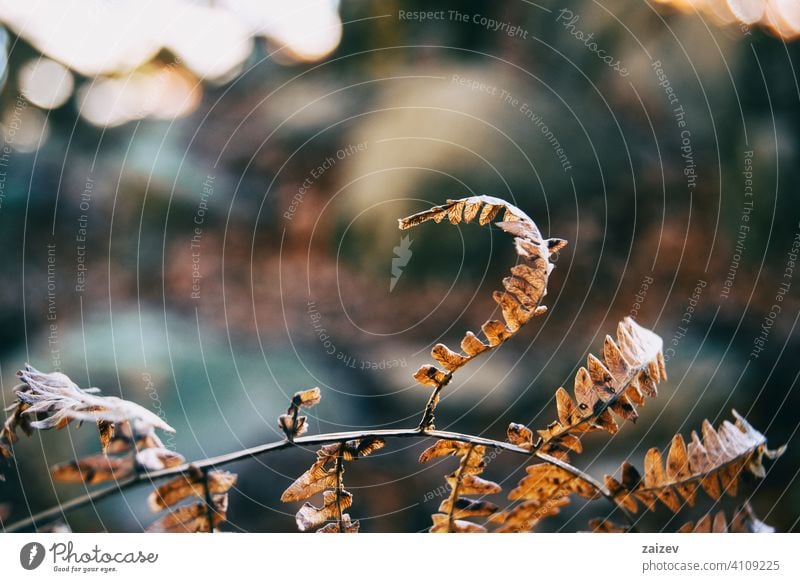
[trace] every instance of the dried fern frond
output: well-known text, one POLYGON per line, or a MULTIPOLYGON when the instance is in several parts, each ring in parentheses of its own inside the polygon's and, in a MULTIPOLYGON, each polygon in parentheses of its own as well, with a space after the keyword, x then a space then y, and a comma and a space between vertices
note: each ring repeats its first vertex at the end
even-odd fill
POLYGON ((385 440, 375 437, 326 445, 317 451, 317 459, 308 470, 295 480, 282 494, 281 501, 290 502, 305 500, 321 492, 323 496, 323 506, 318 508, 307 501, 296 514, 296 523, 300 531, 308 531, 330 522, 316 531, 320 533, 358 533, 360 522, 351 520, 349 514, 343 512, 352 505, 352 494, 343 488, 344 463, 368 455, 384 446, 385 440))
POLYGON ((23 383, 13 390, 17 401, 6 409, 9 414, 0 433, 0 459, 9 462, 13 459, 12 446, 18 439, 17 433, 18 429, 28 436, 35 430, 62 429, 74 421, 80 423, 91 421, 97 423, 102 450, 106 452, 113 440, 119 424, 125 422, 136 424, 141 432, 152 432, 155 428, 174 433, 173 428, 163 421, 160 417, 136 403, 115 397, 97 395, 99 388, 81 389, 63 373, 42 373, 28 364, 18 374, 23 383))
MULTIPOLYGON (((507 430, 507 438, 511 443, 526 449, 546 454, 558 460, 565 461, 570 452, 582 453, 582 444, 579 435, 589 432, 604 430, 613 434, 619 429, 610 411, 624 419, 635 420, 637 416, 635 405, 643 405, 645 395, 655 397, 657 383, 666 378, 662 354, 662 340, 658 335, 638 325, 631 318, 625 318, 617 327, 617 342, 606 335, 602 360, 590 354, 586 366, 579 369, 575 379, 575 402, 563 387, 555 392, 558 419, 536 435, 522 424, 511 423, 507 430)), ((497 531, 504 532, 529 531, 543 519, 557 514, 573 493, 590 500, 601 494, 596 484, 558 465, 554 462, 535 464, 526 468, 528 474, 509 495, 509 501, 521 501, 510 509, 494 516, 493 521, 500 524, 497 531)))
POLYGON ((492 521, 499 524, 497 531, 501 533, 531 531, 542 519, 558 514, 561 508, 569 503, 569 495, 575 494, 586 499, 596 499, 600 493, 593 483, 558 466, 548 463, 539 463, 526 467, 527 474, 509 494, 508 499, 512 501, 523 501, 509 510, 498 513, 492 517, 492 521))
POLYGON ((108 441, 105 454, 94 454, 50 467, 54 479, 61 482, 95 484, 122 479, 133 474, 139 470, 155 471, 177 466, 186 462, 182 455, 165 447, 151 426, 141 421, 120 423, 115 435, 108 441))
POLYGON ((286 414, 281 415, 278 420, 278 425, 285 434, 288 440, 292 441, 294 438, 303 434, 307 431, 307 416, 299 416, 300 407, 310 408, 318 404, 321 400, 320 388, 316 387, 295 393, 286 414))
POLYGON ((543 314, 547 309, 540 304, 547 292, 547 282, 553 267, 551 256, 566 245, 566 241, 559 239, 544 239, 534 221, 517 207, 503 200, 488 196, 475 196, 456 200, 448 200, 446 204, 399 220, 400 229, 408 229, 430 220, 439 223, 446 219, 452 224, 468 223, 477 217, 481 226, 489 224, 503 211, 501 220, 494 222, 497 226, 514 237, 516 251, 523 261, 511 268, 511 276, 503 279, 504 291, 494 291, 493 298, 500 308, 504 321, 490 320, 483 324, 482 331, 486 341, 482 341, 472 332, 467 332, 460 345, 461 351, 454 350, 441 343, 435 345, 430 353, 441 368, 430 365, 422 366, 414 375, 416 382, 434 389, 419 428, 433 429, 433 415, 441 389, 449 382, 454 372, 479 354, 495 348, 516 334, 522 326, 535 316, 543 314))
POLYGON ((775 450, 768 449, 766 437, 750 425, 743 417, 733 410, 735 424, 726 420, 716 429, 705 419, 702 425, 702 440, 694 430, 688 446, 680 434, 673 437, 665 468, 661 453, 655 447, 646 453, 644 479, 631 464, 623 463, 621 483, 611 476, 605 476, 607 488, 618 504, 632 512, 636 512, 640 501, 648 510, 653 510, 658 500, 673 512, 680 510, 684 501, 690 506, 694 505, 698 488, 702 488, 712 499, 718 500, 724 492, 732 496, 736 495, 739 480, 745 472, 760 478, 766 476, 762 461, 764 457, 774 459, 782 455, 786 447, 782 446, 775 450))
POLYGON ((578 435, 589 432, 602 430, 614 434, 619 428, 610 411, 623 419, 635 421, 639 417, 635 406, 644 404, 646 397, 655 397, 657 393, 657 384, 666 379, 662 350, 663 342, 657 334, 639 325, 632 318, 627 317, 618 324, 616 342, 608 335, 605 339, 602 360, 590 353, 586 367, 579 368, 574 381, 575 401, 562 386, 555 394, 558 418, 545 429, 537 431, 539 437, 535 443, 531 431, 519 424, 512 424, 508 431, 509 440, 519 446, 535 449, 564 460, 570 451, 580 453, 582 448, 578 435))
POLYGON ((497 506, 491 502, 463 497, 461 495, 478 495, 482 496, 501 492, 501 487, 496 483, 479 477, 486 465, 484 460, 485 446, 448 440, 441 440, 422 452, 419 461, 424 464, 433 459, 448 456, 461 457, 457 471, 445 477, 451 492, 447 499, 443 500, 436 513, 432 515, 433 525, 429 531, 433 533, 474 533, 487 532, 484 526, 465 520, 470 517, 489 517, 497 511, 497 506))
POLYGON ((192 466, 187 473, 180 475, 156 488, 148 498, 148 504, 153 513, 168 509, 168 513, 150 526, 147 531, 155 532, 176 533, 185 532, 189 533, 214 531, 226 518, 228 503, 228 493, 237 481, 237 475, 226 471, 204 471, 192 466), (199 501, 175 506, 196 497, 199 501))
POLYGON ((83 422, 90 421, 97 422, 108 436, 108 424, 126 421, 137 421, 168 432, 175 432, 173 428, 167 424, 157 415, 133 402, 110 396, 97 396, 98 388, 82 390, 65 375, 60 373, 42 373, 29 365, 17 374, 25 385, 16 392, 19 402, 28 405, 22 414, 38 416, 38 420, 30 422, 30 427, 37 429, 62 428, 73 421, 83 422))
POLYGON ((774 533, 775 529, 758 519, 749 502, 745 502, 735 513, 729 525, 723 511, 717 512, 713 517, 708 513, 694 523, 689 521, 679 529, 677 533, 774 533))

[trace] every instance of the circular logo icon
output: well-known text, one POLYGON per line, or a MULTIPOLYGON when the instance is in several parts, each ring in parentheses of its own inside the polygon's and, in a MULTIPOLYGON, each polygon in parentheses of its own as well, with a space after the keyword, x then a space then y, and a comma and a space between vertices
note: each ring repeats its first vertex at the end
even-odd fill
POLYGON ((23 546, 20 552, 20 562, 23 568, 27 570, 33 570, 41 565, 45 557, 45 549, 43 545, 37 542, 29 542, 23 546))

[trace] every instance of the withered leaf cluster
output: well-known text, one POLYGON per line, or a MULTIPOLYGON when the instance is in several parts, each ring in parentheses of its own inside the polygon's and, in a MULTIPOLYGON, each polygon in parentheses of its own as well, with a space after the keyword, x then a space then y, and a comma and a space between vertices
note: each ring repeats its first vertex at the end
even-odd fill
POLYGON ((688 522, 679 529, 677 533, 774 533, 775 529, 760 520, 755 514, 749 502, 745 502, 734 514, 729 525, 723 511, 717 512, 713 517, 708 513, 695 522, 688 522))
POLYGON ((170 533, 187 533, 214 532, 226 518, 227 514, 229 490, 236 484, 237 475, 226 471, 204 470, 191 466, 188 471, 157 487, 148 497, 148 505, 153 512, 168 510, 166 514, 148 527, 147 532, 170 533))
POLYGON ((286 414, 281 415, 278 420, 278 425, 290 441, 306 432, 308 428, 306 416, 299 416, 300 408, 310 408, 318 404, 321 400, 320 388, 316 387, 295 393, 286 414))
POLYGON ((518 434, 521 429, 520 425, 512 424, 508 432, 509 439, 517 445, 536 449, 558 458, 566 458, 570 451, 579 453, 583 450, 578 435, 596 431, 605 431, 613 435, 619 428, 611 412, 623 419, 635 421, 638 417, 636 407, 645 404, 645 397, 655 397, 657 393, 657 384, 667 378, 662 353, 662 340, 657 334, 639 325, 629 317, 618 323, 616 343, 609 335, 605 337, 602 360, 591 354, 587 357, 587 366, 579 368, 574 381, 575 401, 562 386, 555 394, 558 418, 545 429, 537 431, 538 437, 535 442, 530 432, 518 434))
POLYGON ((496 531, 504 533, 530 531, 544 518, 558 514, 561 508, 569 503, 569 494, 576 494, 586 499, 595 499, 598 495, 597 488, 590 482, 558 466, 548 463, 537 463, 526 468, 527 474, 509 494, 508 499, 512 501, 521 501, 508 511, 498 512, 491 520, 499 524, 496 531))
POLYGON ((114 435, 108 442, 103 453, 89 455, 78 459, 53 466, 51 472, 55 480, 62 482, 96 484, 108 481, 115 481, 129 476, 140 470, 156 471, 180 465, 186 461, 179 453, 166 448, 151 426, 140 421, 119 423, 114 435))
POLYGON ((734 410, 735 423, 726 420, 716 430, 706 419, 702 425, 702 439, 694 430, 688 445, 680 434, 674 435, 667 457, 666 466, 659 450, 652 447, 646 454, 644 466, 644 478, 630 463, 624 463, 621 470, 621 482, 610 476, 605 477, 606 487, 619 505, 631 512, 637 512, 640 503, 650 510, 654 510, 657 500, 673 512, 677 512, 682 509, 684 502, 690 506, 695 504, 698 489, 703 489, 712 499, 718 500, 724 492, 731 496, 736 496, 739 481, 746 472, 762 479, 766 475, 762 462, 764 457, 774 460, 784 452, 786 446, 773 450, 768 449, 766 438, 734 410))
MULTIPOLYGON (((140 433, 154 435, 155 428, 174 433, 173 428, 152 412, 133 402, 110 396, 100 396, 97 388, 81 389, 67 376, 59 372, 43 373, 27 364, 17 375, 23 383, 14 389, 16 401, 5 410, 9 413, 0 434, 0 458, 10 462, 13 458, 12 445, 18 440, 17 429, 30 436, 34 430, 61 429, 76 421, 79 425, 86 421, 95 422, 98 427, 101 445, 104 451, 108 450, 119 424, 125 422, 136 425, 140 433)), ((117 466, 107 470, 119 472, 123 467, 117 466)))
POLYGON ((450 489, 450 495, 439 505, 438 512, 432 515, 433 525, 429 531, 433 533, 480 533, 488 531, 483 525, 467 520, 473 517, 490 517, 498 511, 497 505, 485 500, 466 497, 468 495, 481 497, 501 492, 501 488, 498 484, 480 477, 486 467, 484 446, 450 440, 441 440, 422 452, 419 461, 425 463, 436 458, 451 456, 460 458, 459 467, 445 478, 450 489))
MULTIPOLYGON (((608 335, 605 339, 602 360, 590 354, 586 366, 579 369, 574 382, 575 401, 563 387, 558 389, 555 396, 558 420, 535 434, 524 425, 513 423, 508 427, 507 435, 509 442, 533 452, 540 452, 562 461, 567 461, 570 453, 581 453, 583 448, 580 436, 588 432, 603 431, 613 434, 617 432, 618 424, 611 412, 624 420, 635 420, 638 416, 636 406, 644 404, 645 396, 656 397, 656 384, 666 378, 662 353, 662 340, 657 334, 638 325, 629 317, 618 324, 616 342, 608 335)), ((493 521, 499 523, 498 532, 530 531, 543 519, 557 514, 563 506, 568 505, 571 493, 592 500, 600 493, 593 483, 555 464, 545 462, 526 467, 527 475, 509 495, 509 500, 516 503, 509 509, 494 516, 493 521)))
POLYGON ((422 385, 434 388, 420 428, 433 429, 433 413, 438 402, 439 392, 450 380, 454 372, 480 354, 496 347, 516 334, 522 326, 535 316, 545 313, 547 308, 540 304, 547 291, 547 282, 554 265, 550 257, 566 245, 566 241, 559 239, 544 239, 535 223, 523 211, 501 199, 488 196, 476 196, 456 200, 449 200, 445 204, 400 220, 399 225, 401 229, 411 228, 429 220, 439 223, 446 219, 451 224, 469 223, 476 218, 481 226, 489 225, 502 210, 502 219, 494 223, 506 232, 514 236, 516 250, 521 259, 511 270, 511 275, 503 279, 504 291, 494 291, 493 298, 500 309, 504 321, 488 320, 481 328, 485 342, 472 332, 467 332, 460 345, 461 351, 454 350, 441 343, 435 345, 430 353, 439 366, 423 365, 414 375, 415 380, 422 385))
POLYGON ((344 512, 352 505, 353 495, 344 489, 344 463, 360 457, 364 457, 383 447, 385 443, 382 439, 373 437, 325 445, 316 452, 316 460, 309 469, 294 481, 282 494, 281 502, 293 502, 306 500, 322 492, 322 506, 318 507, 309 502, 305 502, 296 515, 296 523, 300 531, 308 531, 317 528, 317 533, 358 533, 360 523, 356 520, 352 520, 349 514, 344 512))

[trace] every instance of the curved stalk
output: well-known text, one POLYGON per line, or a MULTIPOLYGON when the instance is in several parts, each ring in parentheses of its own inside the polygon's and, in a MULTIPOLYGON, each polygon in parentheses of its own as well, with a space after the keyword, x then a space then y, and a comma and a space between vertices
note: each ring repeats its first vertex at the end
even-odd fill
POLYGON ((373 437, 388 438, 431 438, 441 440, 452 440, 504 450, 527 456, 534 456, 545 462, 553 464, 592 484, 601 495, 617 506, 607 489, 592 477, 570 464, 545 454, 530 450, 505 442, 468 434, 447 431, 411 429, 382 429, 331 433, 299 437, 291 441, 285 440, 268 443, 197 461, 158 471, 140 472, 119 480, 112 486, 96 490, 40 512, 4 527, 6 532, 17 532, 33 526, 34 528, 57 519, 67 513, 90 505, 140 484, 149 483, 187 473, 191 470, 200 470, 205 471, 242 460, 252 458, 290 448, 321 445, 373 437))

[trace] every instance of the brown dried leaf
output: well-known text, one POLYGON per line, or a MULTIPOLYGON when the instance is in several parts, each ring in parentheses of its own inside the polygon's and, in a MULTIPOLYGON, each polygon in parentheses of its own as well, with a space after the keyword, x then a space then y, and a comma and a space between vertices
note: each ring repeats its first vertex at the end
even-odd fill
POLYGON ((426 463, 432 459, 447 456, 454 455, 458 456, 466 454, 470 447, 470 444, 449 440, 439 440, 420 454, 419 463, 426 463))
POLYGON ((463 520, 451 520, 447 514, 440 513, 432 514, 433 526, 429 529, 430 533, 486 533, 486 528, 478 524, 463 520))
MULTIPOLYGON (((458 489, 459 494, 468 495, 486 495, 498 493, 502 490, 501 486, 495 482, 484 479, 474 474, 467 474, 462 476, 458 489)), ((446 476, 446 480, 451 489, 455 489, 456 479, 456 474, 446 476)))
POLYGON ((541 505, 551 499, 562 498, 574 493, 587 499, 593 499, 598 493, 597 488, 591 483, 575 475, 560 467, 547 463, 539 463, 526 468, 527 476, 522 479, 516 488, 509 493, 508 500, 518 500, 522 499, 534 501, 541 505))
POLYGON ((325 491, 323 495, 323 506, 318 508, 307 502, 301 508, 296 515, 296 522, 300 531, 307 531, 322 524, 328 520, 337 518, 339 509, 343 510, 349 508, 352 504, 352 494, 343 490, 337 495, 337 491, 325 491))
POLYGON ((298 407, 310 408, 320 403, 321 401, 321 393, 320 388, 316 387, 295 393, 292 400, 293 404, 298 407))
POLYGON ((458 497, 454 502, 449 499, 443 500, 438 510, 447 514, 452 514, 453 519, 462 519, 472 517, 488 516, 497 511, 498 506, 490 502, 481 500, 475 500, 463 497, 458 497))
POLYGON ((115 430, 115 423, 103 420, 98 420, 97 423, 102 453, 107 453, 109 445, 114 436, 115 430))
POLYGON ((329 523, 317 530, 317 533, 342 533, 342 529, 344 533, 359 533, 360 523, 358 520, 352 522, 350 515, 345 512, 342 516, 342 528, 338 522, 333 522, 329 523))
POLYGON ((525 448, 531 448, 533 445, 533 432, 522 424, 514 423, 510 423, 507 429, 507 438, 510 443, 525 448))
POLYGON ((436 388, 446 385, 450 379, 450 375, 434 366, 428 365, 423 365, 418 370, 413 377, 419 383, 425 386, 430 386, 436 388))
POLYGON ((531 531, 541 520, 558 514, 561 508, 569 503, 569 497, 562 497, 549 499, 541 505, 538 501, 528 500, 524 501, 517 505, 509 511, 497 513, 490 517, 491 521, 501 525, 495 530, 499 533, 510 533, 531 531))
POLYGON ((29 389, 17 391, 18 398, 29 406, 23 413, 45 417, 30 423, 31 427, 38 429, 60 428, 74 421, 85 421, 111 423, 127 421, 138 421, 168 432, 174 432, 174 429, 164 422, 160 417, 135 403, 111 396, 96 396, 97 389, 82 390, 65 375, 57 372, 48 374, 40 372, 28 365, 17 374, 29 389))
POLYGON ((597 533, 626 533, 630 531, 629 526, 620 525, 613 522, 608 519, 594 518, 588 521, 592 532, 597 533))
POLYGON ((337 482, 335 469, 331 468, 326 468, 327 459, 318 459, 310 468, 293 482, 283 493, 281 497, 281 501, 286 502, 292 502, 307 499, 325 489, 331 488, 335 487, 337 482))
MULTIPOLYGON (((204 502, 183 505, 169 512, 164 516, 149 526, 146 531, 152 533, 198 533, 209 532, 211 529, 208 518, 209 510, 204 502)), ((213 529, 217 528, 226 518, 228 502, 228 496, 224 494, 212 497, 213 507, 210 512, 212 517, 213 529)))
POLYGON ((176 452, 163 447, 151 447, 139 451, 136 455, 136 461, 140 467, 148 471, 157 471, 178 466, 185 463, 185 457, 176 452))
POLYGON ((461 348, 464 353, 471 357, 473 357, 481 353, 491 347, 482 342, 472 331, 468 331, 462 340, 461 344, 461 348))
POLYGON ((157 512, 193 496, 204 500, 207 486, 209 494, 220 494, 227 493, 236 483, 237 475, 226 471, 208 471, 207 480, 202 471, 198 470, 191 470, 187 473, 180 475, 156 488, 147 499, 151 511, 157 512))
POLYGON ((51 468, 51 474, 56 481, 71 483, 79 483, 96 484, 109 481, 115 481, 131 475, 134 469, 133 459, 129 456, 120 457, 99 454, 87 456, 77 460, 56 465, 51 468))
MULTIPOLYGON (((751 426, 734 411, 737 423, 724 422, 718 431, 707 421, 703 422, 703 439, 693 430, 691 442, 687 445, 680 435, 673 437, 665 471, 661 455, 657 449, 650 449, 645 459, 645 479, 632 478, 636 470, 626 464, 623 469, 623 483, 619 484, 610 477, 606 477, 607 486, 617 502, 631 511, 636 511, 636 507, 631 505, 631 495, 644 503, 651 511, 656 498, 676 513, 682 506, 681 498, 685 499, 690 505, 694 503, 698 484, 713 500, 718 500, 724 490, 732 494, 736 492, 738 482, 746 471, 760 478, 765 474, 761 463, 764 456, 771 458, 781 455, 785 447, 772 451, 767 448, 766 437, 751 426)), ((699 522, 694 527, 706 531, 706 522, 699 522)), ((725 516, 716 516, 716 521, 723 520, 725 516)))
POLYGON ((431 352, 432 357, 444 368, 449 372, 453 372, 469 361, 469 358, 451 350, 441 343, 437 343, 434 347, 431 352))
MULTIPOLYGON (((423 385, 441 389, 450 379, 449 374, 466 364, 470 359, 487 350, 495 348, 518 332, 520 328, 534 316, 543 314, 546 310, 540 303, 545 295, 548 277, 553 267, 550 257, 567 243, 560 239, 543 239, 536 224, 520 209, 500 199, 487 196, 474 196, 457 200, 448 200, 447 203, 399 220, 400 229, 411 228, 429 220, 439 223, 446 219, 452 224, 468 223, 477 217, 480 224, 485 225, 493 221, 502 210, 502 219, 494 223, 500 228, 513 236, 517 252, 523 262, 511 268, 512 276, 502 279, 505 292, 495 291, 493 297, 500 307, 505 323, 493 320, 485 322, 481 328, 488 343, 483 343, 471 332, 467 332, 461 343, 462 354, 438 343, 431 353, 437 362, 448 374, 432 366, 424 366, 415 373, 414 380, 423 385)), ((428 404, 421 428, 432 427, 433 412, 437 404, 438 393, 434 393, 428 404)))

